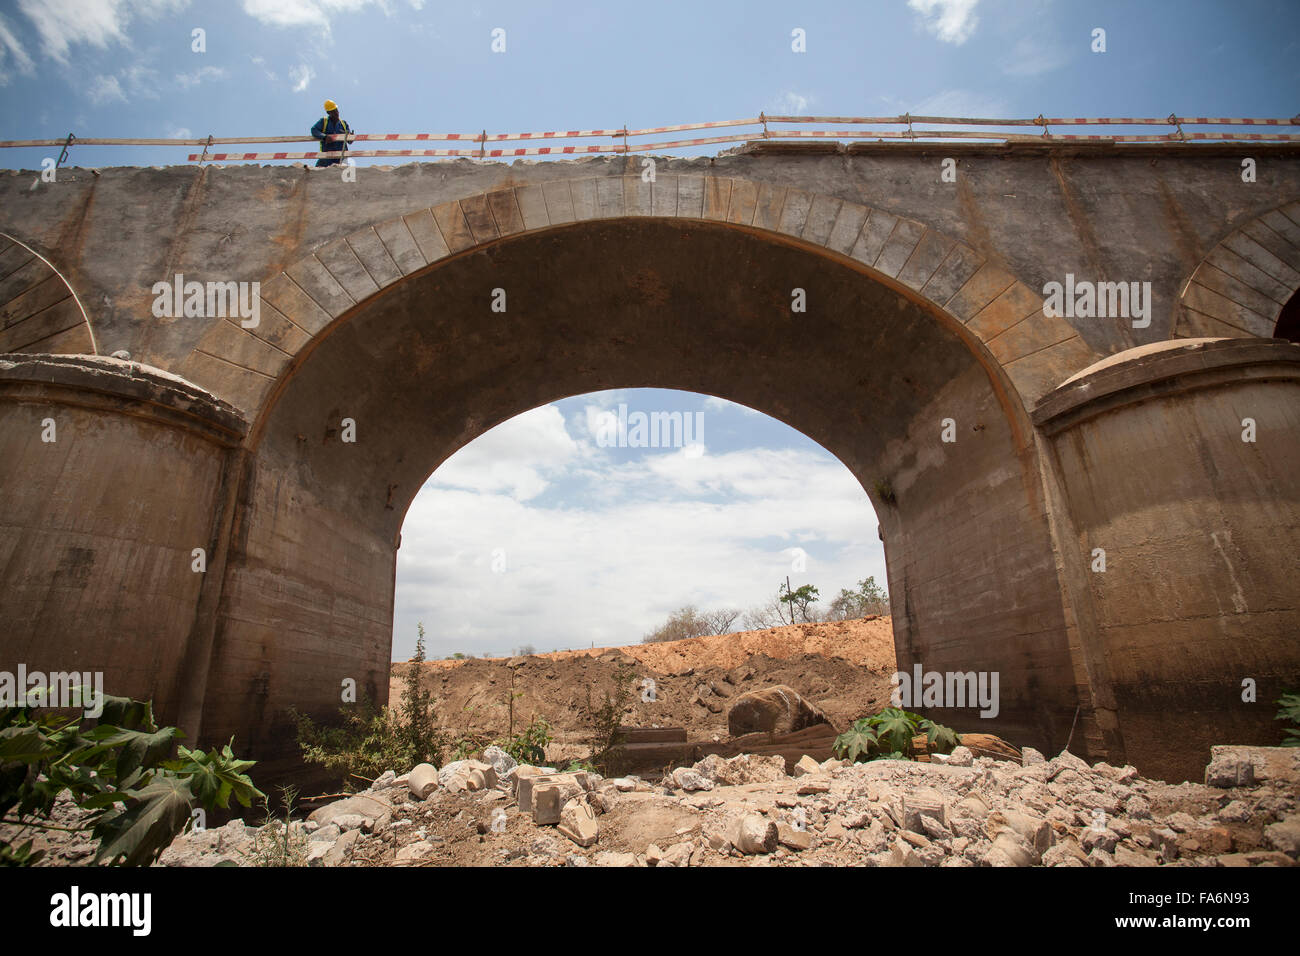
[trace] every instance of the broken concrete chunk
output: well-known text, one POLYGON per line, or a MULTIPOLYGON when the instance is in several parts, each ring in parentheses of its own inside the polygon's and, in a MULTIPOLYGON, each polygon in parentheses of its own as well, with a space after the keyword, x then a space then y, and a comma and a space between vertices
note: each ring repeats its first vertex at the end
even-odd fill
POLYGON ((413 768, 408 777, 407 784, 409 792, 418 800, 423 800, 438 787, 438 769, 429 763, 422 763, 413 768))
MULTIPOLYGON (((585 799, 573 798, 564 804, 560 814, 558 831, 579 846, 589 847, 598 841, 599 829, 594 810, 589 806, 585 799)), ((544 790, 538 797, 544 799, 557 790, 544 790)))
POLYGON ((800 830, 784 823, 777 823, 777 829, 778 841, 781 845, 797 852, 809 849, 812 845, 813 839, 812 833, 806 830, 800 830))
POLYGON ((805 754, 795 763, 792 776, 801 777, 807 774, 813 774, 821 771, 821 765, 811 757, 805 754))
POLYGON ((772 853, 778 843, 778 833, 776 823, 756 814, 747 814, 733 821, 728 834, 729 842, 742 853, 748 855, 772 853))

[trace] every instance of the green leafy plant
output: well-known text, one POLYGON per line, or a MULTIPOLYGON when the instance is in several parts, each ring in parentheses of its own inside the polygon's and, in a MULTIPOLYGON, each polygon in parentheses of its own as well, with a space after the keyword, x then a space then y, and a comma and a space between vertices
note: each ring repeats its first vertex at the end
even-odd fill
POLYGON ((545 748, 552 740, 551 725, 542 717, 536 715, 521 733, 494 741, 498 746, 521 764, 540 765, 545 761, 545 748))
POLYGON ((1298 726, 1290 728, 1284 728, 1284 739, 1281 746, 1294 747, 1300 747, 1300 693, 1286 693, 1275 702, 1279 705, 1279 710, 1276 715, 1276 719, 1289 721, 1298 726))
POLYGON ((860 718, 846 731, 838 736, 834 742, 833 749, 837 757, 855 764, 861 758, 869 759, 878 745, 878 737, 873 727, 868 723, 866 718, 860 718))
POLYGON ((14 707, 0 708, 0 820, 20 826, 14 843, 0 839, 0 865, 33 865, 44 855, 32 849, 32 839, 16 844, 30 829, 69 829, 49 824, 57 797, 66 789, 76 805, 87 812, 77 830, 89 830, 99 842, 94 864, 149 865, 190 823, 195 803, 207 810, 228 809, 232 795, 244 807, 262 795, 245 772, 255 763, 234 757, 232 744, 205 752, 178 747, 175 759, 167 756, 183 734, 178 728, 156 726, 150 702, 105 695, 101 716, 94 727, 83 727, 81 715, 58 714, 41 707, 34 697, 14 707))
POLYGON ((927 751, 931 753, 949 753, 960 741, 960 737, 949 728, 902 709, 890 707, 873 716, 860 718, 834 741, 833 750, 837 757, 852 762, 861 762, 880 759, 914 759, 913 739, 919 732, 927 736, 927 751))
POLYGON ((883 710, 879 715, 868 718, 868 723, 875 728, 880 739, 880 746, 891 751, 911 755, 912 751, 912 740, 918 730, 918 725, 922 719, 919 715, 891 707, 883 710))

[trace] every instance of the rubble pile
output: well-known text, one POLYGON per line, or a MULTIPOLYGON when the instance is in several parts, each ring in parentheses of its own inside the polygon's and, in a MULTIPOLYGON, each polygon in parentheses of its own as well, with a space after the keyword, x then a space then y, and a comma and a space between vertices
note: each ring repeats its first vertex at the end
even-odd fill
MULTIPOLYGON (((308 865, 731 866, 735 865, 998 866, 1293 866, 1300 857, 1300 748, 1215 747, 1204 785, 1144 780, 1135 768, 1088 764, 1068 751, 1050 759, 1026 747, 1019 763, 974 755, 966 746, 930 762, 882 760, 852 765, 802 758, 790 777, 781 758, 746 755, 725 759, 713 755, 690 767, 676 767, 658 782, 521 765, 499 750, 437 769, 423 764, 402 777, 388 772, 368 790, 319 808, 293 827, 306 837, 308 865)), ((246 865, 254 830, 237 821, 217 829, 183 836, 163 855, 163 865, 210 865, 224 860, 246 865)))

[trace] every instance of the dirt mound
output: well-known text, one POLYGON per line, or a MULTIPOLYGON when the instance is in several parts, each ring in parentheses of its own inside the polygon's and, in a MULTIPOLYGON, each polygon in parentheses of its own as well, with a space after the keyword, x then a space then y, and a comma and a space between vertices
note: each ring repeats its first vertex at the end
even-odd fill
MULTIPOLYGON (((544 717, 553 725, 557 744, 573 744, 582 739, 581 711, 590 693, 594 701, 613 691, 619 666, 631 666, 635 673, 633 701, 624 722, 629 725, 685 727, 692 739, 728 738, 726 715, 731 697, 770 685, 788 684, 827 715, 837 727, 887 706, 895 660, 890 619, 874 617, 859 620, 790 626, 647 645, 556 652, 525 657, 426 662, 420 665, 422 684, 433 692, 435 712, 444 730, 454 736, 473 733, 495 736, 508 732, 512 702, 516 732, 535 715, 544 717)), ((390 703, 400 701, 401 682, 411 663, 394 663, 391 674, 390 703)))

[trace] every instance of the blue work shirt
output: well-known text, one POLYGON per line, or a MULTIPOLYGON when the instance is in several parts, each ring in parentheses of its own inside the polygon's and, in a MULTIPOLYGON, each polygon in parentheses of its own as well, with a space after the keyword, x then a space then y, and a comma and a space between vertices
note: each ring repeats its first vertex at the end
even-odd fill
MULTIPOLYGON (((350 133, 350 128, 346 121, 333 119, 326 115, 312 127, 311 132, 313 138, 322 142, 321 151, 326 152, 342 152, 345 147, 345 142, 340 140, 332 141, 324 140, 324 136, 350 133)), ((319 158, 316 164, 317 167, 333 165, 339 163, 340 159, 333 159, 319 158)))

